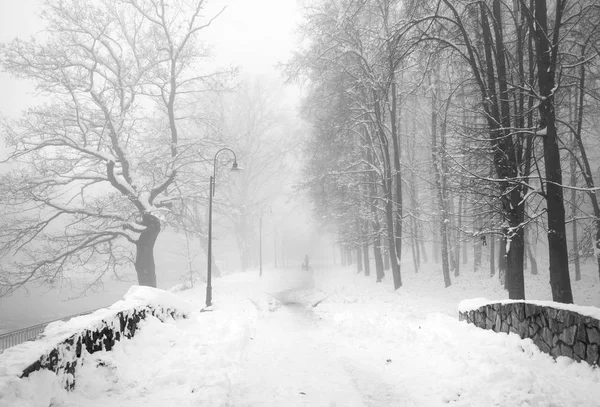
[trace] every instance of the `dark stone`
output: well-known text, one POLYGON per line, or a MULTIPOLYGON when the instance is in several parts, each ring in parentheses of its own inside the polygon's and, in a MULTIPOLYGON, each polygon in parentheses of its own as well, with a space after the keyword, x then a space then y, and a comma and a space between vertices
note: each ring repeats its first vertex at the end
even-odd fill
POLYGON ((549 318, 548 321, 548 325, 551 330, 558 333, 565 329, 566 326, 555 318, 549 318))
POLYGON ((529 326, 527 322, 525 321, 521 321, 517 326, 518 333, 521 338, 526 338, 530 337, 529 334, 529 326))
POLYGON ((535 322, 541 327, 548 327, 548 324, 546 316, 544 314, 540 313, 535 318, 535 322))
POLYGON ((501 327, 500 332, 509 333, 509 326, 507 322, 502 322, 502 323, 501 327))
POLYGON ((486 318, 486 321, 485 328, 489 330, 493 329, 493 325, 494 323, 492 319, 486 318))
POLYGON ((487 318, 493 321, 496 319, 497 311, 490 307, 488 309, 486 314, 487 318))
POLYGON ((575 318, 574 314, 570 311, 561 309, 562 310, 558 310, 556 320, 568 326, 572 326, 575 322, 575 318))
POLYGON ((571 346, 575 343, 575 339, 577 330, 577 326, 573 325, 563 330, 560 335, 558 339, 564 343, 569 346, 571 346))
POLYGON ((540 337, 537 337, 537 341, 536 339, 534 342, 542 352, 549 354, 551 349, 540 337))
POLYGON ((524 306, 524 309, 526 318, 530 318, 534 317, 540 313, 539 307, 537 305, 531 304, 527 304, 527 302, 524 306))
POLYGON ((494 331, 497 332, 501 332, 502 323, 502 319, 500 314, 499 313, 496 315, 496 319, 494 325, 494 331))
POLYGON ((584 324, 578 324, 577 326, 578 328, 577 329, 576 340, 586 343, 587 343, 587 336, 585 326, 584 324))
POLYGON ((594 343, 600 345, 600 333, 598 329, 593 327, 587 329, 587 334, 589 342, 589 343, 593 344, 594 343))
POLYGON ((560 346, 556 345, 558 346, 553 346, 550 350, 549 354, 555 358, 559 356, 561 356, 561 351, 560 346))
POLYGON ((520 302, 521 303, 515 303, 513 309, 514 313, 519 321, 522 321, 525 317, 524 303, 520 302))
POLYGON ((573 345, 573 350, 574 356, 577 356, 577 360, 579 361, 586 358, 586 346, 584 342, 578 341, 573 345))
POLYGON ((568 346, 563 343, 561 344, 560 345, 560 356, 566 356, 572 359, 573 359, 573 350, 568 346))
POLYGON ((547 307, 543 307, 544 310, 549 319, 552 319, 557 320, 558 310, 553 308, 547 307))
POLYGON ((598 350, 599 348, 597 344, 592 344, 587 346, 586 359, 587 362, 593 365, 598 363, 598 359, 599 355, 598 350))
POLYGON ((541 329, 540 334, 541 337, 548 346, 553 346, 553 338, 554 336, 552 332, 549 328, 545 327, 541 329))

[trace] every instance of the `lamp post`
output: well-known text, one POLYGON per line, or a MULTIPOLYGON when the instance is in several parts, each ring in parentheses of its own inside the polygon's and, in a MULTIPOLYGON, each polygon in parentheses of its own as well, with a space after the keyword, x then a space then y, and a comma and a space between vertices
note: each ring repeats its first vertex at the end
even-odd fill
POLYGON ((234 151, 228 148, 223 148, 216 152, 213 162, 213 173, 210 177, 209 186, 209 202, 208 225, 208 241, 207 264, 207 276, 206 299, 206 307, 210 307, 212 303, 212 208, 213 198, 215 191, 215 181, 217 166, 217 159, 220 153, 227 151, 233 155, 233 162, 231 171, 241 171, 241 168, 238 167, 236 155, 234 151))
POLYGON ((261 209, 259 221, 259 276, 262 277, 262 219, 265 211, 263 210, 268 209, 270 214, 272 214, 272 210, 270 206, 266 205, 261 208, 261 209))

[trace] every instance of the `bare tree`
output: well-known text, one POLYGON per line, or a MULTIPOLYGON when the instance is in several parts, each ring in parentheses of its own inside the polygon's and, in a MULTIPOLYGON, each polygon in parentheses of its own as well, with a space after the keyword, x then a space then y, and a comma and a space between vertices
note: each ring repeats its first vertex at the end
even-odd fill
POLYGON ((42 42, 16 40, 2 47, 0 55, 3 67, 17 77, 33 80, 42 94, 47 96, 46 103, 28 110, 20 120, 2 123, 13 171, 2 179, 1 200, 5 210, 0 241, 3 258, 0 274, 0 293, 7 293, 29 282, 52 284, 67 276, 70 270, 91 272, 97 278, 110 271, 116 273, 127 264, 134 263, 139 285, 156 286, 154 246, 175 191, 174 186, 180 170, 201 154, 181 131, 181 118, 178 114, 188 93, 209 89, 219 77, 216 73, 204 72, 199 63, 206 55, 199 42, 199 33, 213 21, 203 16, 204 0, 170 2, 165 0, 104 0, 100 1, 48 0, 42 16, 48 22, 47 39, 42 42))

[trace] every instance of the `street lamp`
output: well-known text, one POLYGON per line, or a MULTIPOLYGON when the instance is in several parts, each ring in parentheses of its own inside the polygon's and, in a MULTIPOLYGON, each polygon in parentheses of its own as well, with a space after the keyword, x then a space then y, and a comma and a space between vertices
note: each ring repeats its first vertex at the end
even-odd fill
POLYGON ((270 206, 266 205, 261 208, 261 209, 259 221, 259 276, 262 277, 262 219, 266 208, 272 215, 272 210, 270 206))
POLYGON ((207 264, 207 276, 206 299, 206 307, 210 307, 212 303, 212 204, 215 191, 215 181, 217 166, 217 159, 220 153, 227 151, 233 155, 233 162, 231 171, 241 171, 241 168, 238 167, 236 155, 234 151, 228 148, 223 148, 216 152, 213 162, 213 173, 210 177, 209 186, 209 202, 208 225, 208 241, 207 264))

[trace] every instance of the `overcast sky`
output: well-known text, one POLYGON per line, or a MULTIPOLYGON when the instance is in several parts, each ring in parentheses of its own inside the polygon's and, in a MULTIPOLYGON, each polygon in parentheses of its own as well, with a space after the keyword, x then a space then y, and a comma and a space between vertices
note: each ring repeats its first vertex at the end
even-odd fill
MULTIPOLYGON (((208 34, 218 63, 225 65, 233 64, 240 65, 243 71, 254 73, 273 73, 273 65, 287 58, 293 45, 293 31, 295 26, 297 13, 296 0, 213 0, 208 2, 208 10, 218 10, 227 5, 225 12, 214 22, 208 34)), ((0 42, 7 42, 18 36, 26 38, 43 29, 43 25, 36 15, 41 0, 0 0, 0 42)), ((14 80, 0 71, 0 114, 13 116, 33 102, 32 89, 22 82, 14 80)))

